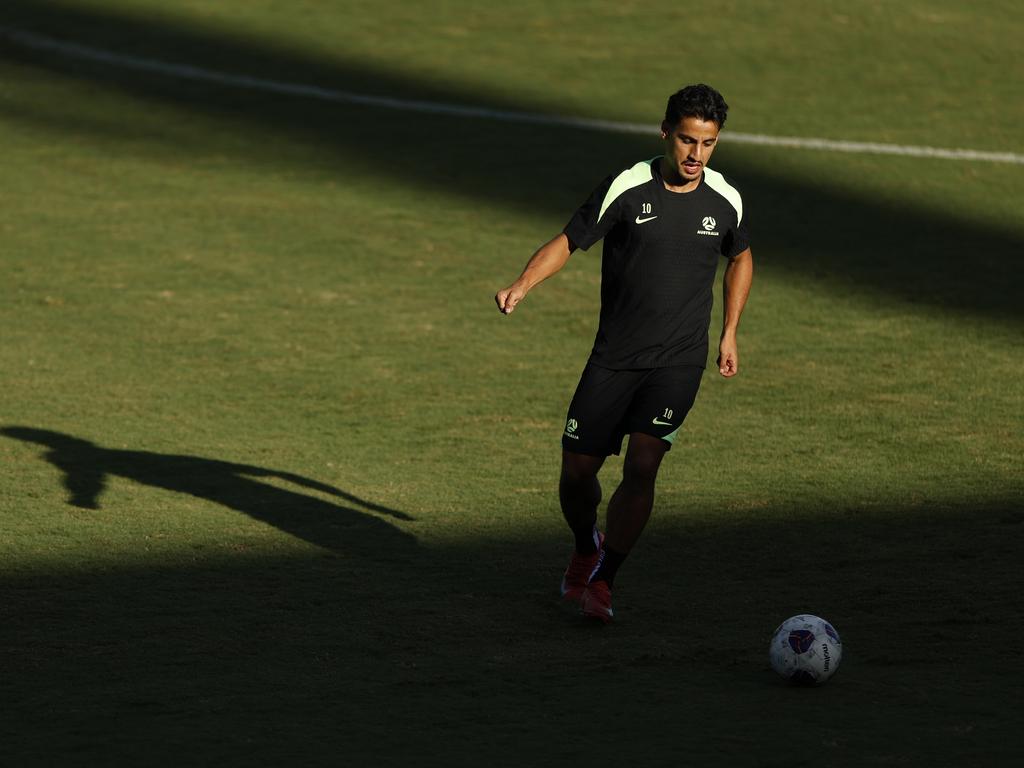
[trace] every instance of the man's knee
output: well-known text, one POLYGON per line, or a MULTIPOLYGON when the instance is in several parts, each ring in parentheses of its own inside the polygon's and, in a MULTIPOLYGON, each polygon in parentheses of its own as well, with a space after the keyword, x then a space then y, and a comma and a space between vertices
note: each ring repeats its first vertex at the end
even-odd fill
POLYGON ((658 438, 640 434, 631 435, 629 447, 623 466, 623 477, 626 482, 648 485, 653 485, 656 479, 662 459, 668 448, 667 444, 658 438))
POLYGON ((572 483, 586 482, 595 477, 598 473, 605 460, 605 457, 594 456, 563 451, 562 464, 562 481, 572 483))

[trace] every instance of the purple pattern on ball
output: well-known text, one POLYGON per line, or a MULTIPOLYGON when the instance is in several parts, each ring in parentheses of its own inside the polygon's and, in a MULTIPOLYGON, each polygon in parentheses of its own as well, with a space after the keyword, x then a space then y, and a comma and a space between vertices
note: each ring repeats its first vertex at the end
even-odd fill
POLYGON ((812 646, 816 637, 809 629, 791 630, 788 638, 788 642, 790 647, 795 653, 799 654, 807 652, 812 646))

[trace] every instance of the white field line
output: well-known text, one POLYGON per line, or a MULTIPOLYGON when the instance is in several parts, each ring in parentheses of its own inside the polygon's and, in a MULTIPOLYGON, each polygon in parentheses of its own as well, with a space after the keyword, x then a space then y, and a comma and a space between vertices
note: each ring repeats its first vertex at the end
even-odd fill
MULTIPOLYGON (((16 29, 0 26, 0 38, 24 48, 55 53, 65 57, 103 63, 111 66, 190 80, 220 84, 226 86, 343 103, 432 114, 488 119, 506 122, 572 127, 609 132, 648 135, 656 133, 657 127, 645 124, 498 110, 425 101, 398 99, 294 83, 230 74, 183 64, 176 64, 118 53, 67 42, 16 29)), ((1024 164, 1024 155, 1010 152, 997 152, 811 138, 785 137, 727 131, 721 135, 725 141, 735 143, 864 154, 877 154, 1015 164, 1024 164)))

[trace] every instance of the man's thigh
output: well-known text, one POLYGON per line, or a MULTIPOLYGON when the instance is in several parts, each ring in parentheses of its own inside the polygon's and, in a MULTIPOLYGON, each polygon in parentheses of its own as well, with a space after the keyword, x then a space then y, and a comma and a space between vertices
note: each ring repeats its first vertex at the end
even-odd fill
POLYGON ((568 410, 566 423, 562 439, 563 449, 570 452, 595 456, 604 456, 620 453, 622 438, 626 432, 624 424, 636 391, 649 371, 611 370, 588 363, 584 370, 568 410))
POLYGON ((701 366, 673 366, 651 370, 634 394, 623 423, 624 431, 628 433, 638 432, 661 439, 671 445, 695 400, 704 370, 701 366))

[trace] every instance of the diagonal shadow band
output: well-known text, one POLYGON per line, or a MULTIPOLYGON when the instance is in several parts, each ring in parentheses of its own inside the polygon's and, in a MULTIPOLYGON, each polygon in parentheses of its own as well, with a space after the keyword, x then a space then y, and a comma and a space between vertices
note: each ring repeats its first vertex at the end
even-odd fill
MULTIPOLYGON (((659 152, 657 139, 613 136, 558 126, 517 125, 444 116, 416 116, 416 141, 406 148, 395 136, 405 118, 395 111, 316 102, 293 96, 247 92, 207 83, 188 83, 171 77, 129 71, 2 44, 0 60, 123 94, 140 102, 160 104, 236 121, 320 148, 303 160, 344 178, 356 173, 388 176, 401 183, 491 202, 497 207, 566 218, 602 175, 659 152)), ((971 222, 906 201, 896 205, 851 191, 826 179, 802 180, 787 177, 783 161, 778 172, 750 165, 731 169, 724 149, 720 169, 736 177, 750 212, 756 252, 763 267, 803 276, 837 293, 869 292, 882 298, 985 317, 1017 327, 1024 318, 1024 308, 1017 299, 1024 288, 1024 275, 1006 255, 1022 251, 1024 239, 1016 229, 971 222)), ((9 0, 0 11, 0 24, 121 53, 187 64, 242 75, 387 96, 531 113, 552 113, 554 104, 512 102, 495 91, 484 93, 384 71, 340 55, 327 59, 296 53, 267 43, 168 19, 74 6, 53 0, 9 0)), ((92 131, 134 136, 130 119, 89 126, 66 104, 43 109, 8 103, 5 117, 69 134, 92 131)), ((246 161, 271 164, 282 159, 263 150, 246 161)), ((249 153, 256 143, 237 146, 233 151, 249 153)), ((652 105, 652 123, 657 122, 657 105, 652 105)))
MULTIPOLYGON (((744 521, 699 513, 704 521, 659 519, 618 584, 615 625, 598 629, 559 609, 556 587, 566 552, 546 535, 501 530, 417 548, 391 567, 360 559, 278 556, 169 567, 154 562, 82 572, 74 566, 22 571, 0 580, 5 659, 4 677, 4 753, 12 765, 136 764, 142 754, 150 765, 250 761, 323 765, 425 763, 432 765, 552 765, 553 744, 566 749, 565 713, 594 711, 594 679, 605 678, 614 696, 604 729, 614 763, 649 765, 677 764, 681 748, 701 762, 747 765, 758 747, 767 761, 798 748, 822 763, 822 734, 836 733, 852 766, 880 753, 880 740, 907 765, 970 765, 983 753, 992 765, 1018 765, 1023 743, 1013 714, 1019 695, 1016 658, 977 650, 1023 631, 1018 570, 1023 548, 1021 502, 1009 497, 982 503, 964 497, 945 512, 897 505, 883 511, 768 510, 744 521), (848 651, 834 689, 789 691, 767 667, 764 653, 771 628, 798 611, 820 613, 836 623, 848 651), (966 738, 964 723, 978 723, 979 736, 966 738), (494 762, 498 747, 511 760, 494 762)), ((579 744, 593 744, 586 729, 579 744)))
POLYGON ((199 457, 104 448, 86 440, 55 431, 22 426, 0 427, 0 435, 46 447, 45 459, 63 473, 63 483, 69 494, 68 503, 84 509, 97 509, 108 477, 119 476, 141 484, 198 497, 240 512, 321 547, 342 551, 380 548, 390 550, 415 547, 415 538, 387 522, 369 513, 259 481, 261 477, 284 480, 304 489, 337 497, 355 506, 398 520, 409 521, 414 519, 403 512, 370 502, 334 487, 293 473, 199 457))

